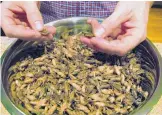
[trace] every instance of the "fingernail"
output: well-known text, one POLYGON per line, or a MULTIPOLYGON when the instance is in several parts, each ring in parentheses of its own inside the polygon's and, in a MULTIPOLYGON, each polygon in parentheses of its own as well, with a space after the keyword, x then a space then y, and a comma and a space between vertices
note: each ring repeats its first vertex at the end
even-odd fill
POLYGON ((43 23, 40 21, 35 21, 35 26, 38 31, 44 30, 43 29, 43 23))
POLYGON ((87 21, 89 22, 87 23, 91 23, 92 21, 92 19, 90 17, 87 21))
POLYGON ((95 35, 96 37, 100 37, 105 33, 105 29, 101 27, 102 28, 100 28, 95 31, 95 35))
POLYGON ((51 40, 53 39, 53 35, 51 33, 49 36, 50 41, 51 40))

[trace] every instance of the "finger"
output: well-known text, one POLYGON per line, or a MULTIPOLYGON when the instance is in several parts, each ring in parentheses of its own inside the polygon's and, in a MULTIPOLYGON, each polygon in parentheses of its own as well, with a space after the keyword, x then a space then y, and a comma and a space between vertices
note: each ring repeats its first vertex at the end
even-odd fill
POLYGON ((24 27, 27 29, 32 29, 29 27, 24 27))
POLYGON ((105 30, 99 23, 96 19, 91 19, 93 18, 89 19, 88 18, 87 23, 89 23, 92 27, 93 32, 96 37, 101 37, 102 35, 105 31, 105 30))
MULTIPOLYGON (((43 27, 48 31, 48 33, 44 35, 42 34, 40 35, 42 35, 41 39, 48 40, 52 40, 54 35, 56 32, 56 28, 52 26, 47 26, 43 27)), ((41 32, 40 31, 40 33, 41 33, 41 32)))
POLYGON ((9 2, 7 3, 2 5, 6 6, 4 7, 15 13, 24 14, 24 10, 18 5, 22 2, 9 2))
POLYGON ((21 25, 22 24, 20 20, 18 19, 14 19, 14 20, 17 25, 21 25))
POLYGON ((108 36, 109 35, 117 28, 124 22, 125 22, 131 18, 132 14, 133 13, 125 11, 121 12, 120 10, 116 10, 111 16, 106 19, 101 23, 102 27, 104 27, 106 31, 102 34, 102 37, 108 36))
POLYGON ((42 36, 37 40, 40 41, 46 41, 53 40, 53 38, 52 34, 47 35, 49 36, 42 36))
POLYGON ((45 37, 46 41, 48 39, 52 40, 54 35, 56 32, 56 31, 55 27, 51 26, 45 26, 44 29, 48 32, 44 34, 43 34, 40 32, 43 37, 45 37))
POLYGON ((19 15, 19 17, 18 15, 16 19, 20 20, 21 22, 25 22, 28 27, 33 28, 29 25, 31 24, 29 23, 26 16, 25 15, 23 16, 24 15, 19 15))
POLYGON ((110 37, 113 37, 111 38, 116 39, 118 35, 122 33, 122 29, 119 27, 115 29, 110 35, 110 37))
POLYGON ((112 37, 108 36, 110 37, 106 37, 103 39, 110 41, 115 39, 117 39, 112 37))
POLYGON ((29 25, 25 22, 20 23, 25 27, 27 27, 29 25))
MULTIPOLYGON (((82 42, 88 46, 89 47, 93 49, 94 49, 93 45, 91 43, 90 39, 86 37, 80 37, 81 42, 82 42)), ((91 39, 93 39, 92 37, 91 39)))
POLYGON ((53 35, 51 34, 49 34, 45 36, 41 36, 41 39, 46 40, 52 40, 53 39, 53 35))
POLYGON ((11 26, 6 28, 8 29, 4 29, 7 31, 7 35, 10 37, 14 37, 19 38, 25 40, 39 40, 39 39, 41 36, 42 35, 38 32, 34 30, 30 29, 28 29, 22 25, 9 25, 11 26))
POLYGON ((115 54, 121 56, 125 55, 127 52, 131 50, 140 43, 140 40, 133 36, 126 36, 120 40, 119 39, 111 41, 107 41, 107 40, 100 38, 95 38, 90 40, 92 41, 90 41, 94 48, 95 47, 97 49, 99 49, 99 51, 110 54, 115 54))
POLYGON ((122 24, 124 25, 124 26, 128 28, 136 28, 143 27, 147 27, 147 24, 142 22, 143 21, 138 21, 130 20, 132 21, 128 21, 122 24))
POLYGON ((50 34, 51 33, 53 36, 56 32, 56 28, 53 26, 48 26, 46 27, 50 34))
POLYGON ((123 24, 123 25, 127 27, 132 28, 136 27, 136 25, 130 21, 126 22, 123 24))
POLYGON ((43 20, 40 12, 36 3, 37 2, 35 2, 29 1, 31 2, 26 2, 26 4, 23 4, 24 9, 27 15, 27 18, 32 28, 38 31, 44 30, 43 29, 43 20))
POLYGON ((16 24, 13 19, 12 17, 7 16, 6 15, 3 19, 4 24, 3 22, 2 26, 5 33, 8 37, 14 37, 24 39, 24 40, 34 38, 32 39, 37 39, 41 36, 40 33, 34 30, 28 29, 22 25, 16 25, 16 24))
POLYGON ((34 30, 28 29, 25 27, 21 25, 16 25, 16 23, 13 17, 14 14, 10 11, 9 10, 5 10, 5 14, 3 14, 2 18, 3 24, 2 22, 2 27, 5 33, 8 37, 13 37, 20 38, 26 40, 31 40, 32 37, 34 40, 40 39, 38 38, 41 37, 41 34, 38 32, 34 30))
POLYGON ((49 34, 48 40, 53 40, 54 39, 52 34, 49 34))
POLYGON ((18 19, 14 19, 14 20, 17 26, 18 25, 22 25, 27 27, 29 25, 25 22, 21 21, 18 19))

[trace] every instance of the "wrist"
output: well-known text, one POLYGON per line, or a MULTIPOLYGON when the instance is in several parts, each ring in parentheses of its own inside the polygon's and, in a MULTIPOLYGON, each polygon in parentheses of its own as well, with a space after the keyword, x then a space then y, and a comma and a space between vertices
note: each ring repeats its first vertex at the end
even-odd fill
POLYGON ((138 3, 134 6, 136 6, 134 11, 136 19, 139 21, 142 21, 142 23, 147 25, 149 13, 151 7, 153 3, 153 2, 148 1, 145 1, 141 2, 135 2, 138 3))
POLYGON ((154 2, 152 1, 147 1, 146 4, 147 4, 149 9, 151 8, 154 2))
POLYGON ((40 10, 41 2, 42 1, 37 1, 37 5, 40 10))

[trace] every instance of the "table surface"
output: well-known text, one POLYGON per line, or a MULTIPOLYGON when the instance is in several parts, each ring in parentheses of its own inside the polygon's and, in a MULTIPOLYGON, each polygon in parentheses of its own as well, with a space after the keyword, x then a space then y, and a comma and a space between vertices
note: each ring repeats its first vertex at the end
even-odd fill
POLYGON ((162 44, 162 8, 151 8, 149 16, 149 18, 147 30, 147 36, 151 41, 156 42, 161 42, 162 44))
MULTIPOLYGON (((0 57, 3 53, 12 42, 16 40, 16 38, 12 38, 2 37, 0 39, 0 46, 1 44, 0 53, 0 57)), ((158 102, 153 108, 149 114, 150 115, 162 115, 162 96, 161 98, 158 102)), ((10 115, 1 103, 0 101, 0 111, 1 115, 10 115)), ((162 43, 154 43, 155 47, 156 46, 162 56, 162 43)))

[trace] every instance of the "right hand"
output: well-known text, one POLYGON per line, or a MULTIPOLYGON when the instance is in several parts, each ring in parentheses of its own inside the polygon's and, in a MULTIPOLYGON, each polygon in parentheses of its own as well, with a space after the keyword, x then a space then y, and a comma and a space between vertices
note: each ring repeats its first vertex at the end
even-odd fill
POLYGON ((8 37, 14 37, 19 38, 25 40, 49 40, 53 39, 53 35, 54 35, 56 31, 55 27, 51 26, 47 26, 46 28, 49 32, 50 33, 46 36, 41 35, 40 31, 44 28, 43 20, 41 14, 39 10, 40 2, 30 1, 28 2, 3 2, 1 8, 2 6, 1 22, 2 20, 2 27, 5 33, 8 37))
POLYGON ((81 38, 81 41, 90 47, 98 51, 103 52, 109 54, 115 54, 120 56, 124 56, 126 54, 134 48, 139 44, 146 39, 148 17, 149 13, 149 9, 151 6, 152 2, 145 2, 147 1, 141 2, 127 2, 119 1, 113 13, 100 24, 98 22, 96 19, 90 19, 89 18, 88 23, 92 25, 92 29, 95 36, 91 39, 84 37, 81 38))

